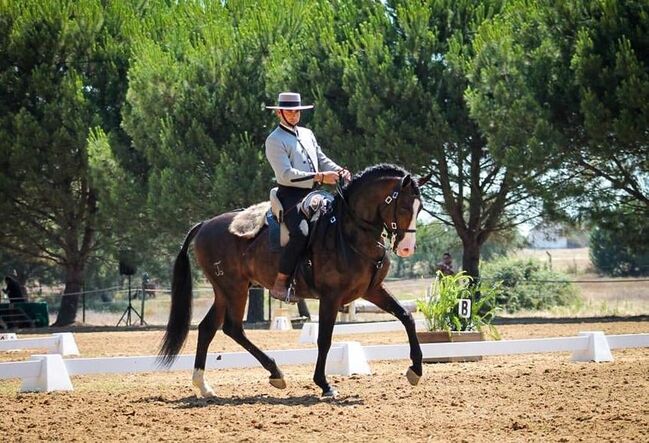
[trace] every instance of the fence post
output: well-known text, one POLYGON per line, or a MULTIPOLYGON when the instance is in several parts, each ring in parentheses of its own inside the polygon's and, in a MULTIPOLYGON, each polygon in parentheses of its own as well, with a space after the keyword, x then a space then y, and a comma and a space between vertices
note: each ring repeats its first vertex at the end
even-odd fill
POLYGON ((82 294, 82 321, 85 325, 86 321, 86 298, 85 289, 82 294))

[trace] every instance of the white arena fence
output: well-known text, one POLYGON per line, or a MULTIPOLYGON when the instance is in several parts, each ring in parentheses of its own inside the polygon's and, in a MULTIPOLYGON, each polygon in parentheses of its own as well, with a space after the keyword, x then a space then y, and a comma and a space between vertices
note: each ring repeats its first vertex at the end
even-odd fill
MULTIPOLYGON (((405 331, 403 324, 399 321, 389 321, 385 322, 376 322, 345 324, 335 324, 333 332, 334 335, 369 333, 376 333, 400 331, 405 331)), ((319 324, 314 322, 308 322, 303 325, 299 339, 299 343, 317 343, 319 324)), ((416 329, 422 331, 426 330, 426 324, 425 320, 415 320, 416 329)))
POLYGON ((55 333, 48 337, 26 338, 17 338, 15 334, 2 334, 8 336, 7 339, 0 339, 0 352, 13 351, 27 349, 47 349, 48 353, 59 354, 64 356, 73 355, 80 355, 73 334, 69 333, 55 333))
MULTIPOLYGON (((602 331, 590 332, 581 332, 579 336, 535 339, 429 344, 421 345, 424 358, 502 355, 554 352, 572 352, 572 361, 591 361, 600 362, 613 361, 611 349, 649 347, 649 334, 613 335, 606 337, 602 331)), ((46 391, 73 390, 70 375, 148 372, 187 370, 193 369, 194 355, 181 355, 168 370, 160 368, 154 356, 64 359, 58 354, 46 355, 33 355, 29 361, 0 363, 0 379, 21 378, 22 382, 21 391, 46 391)), ((328 356, 326 373, 343 375, 360 374, 370 374, 368 360, 395 360, 408 359, 410 350, 407 344, 363 346, 356 342, 333 343, 328 356)), ((217 369, 259 367, 259 363, 247 352, 232 353, 209 353, 205 369, 217 369)), ((305 349, 268 351, 269 355, 281 365, 314 364, 317 357, 317 348, 305 349)))
MULTIPOLYGON (((358 299, 353 301, 344 307, 341 314, 341 320, 347 322, 355 321, 357 318, 357 314, 386 314, 386 312, 370 302, 362 299, 358 299)), ((399 300, 399 302, 404 309, 408 312, 413 313, 417 312, 416 300, 399 300)))

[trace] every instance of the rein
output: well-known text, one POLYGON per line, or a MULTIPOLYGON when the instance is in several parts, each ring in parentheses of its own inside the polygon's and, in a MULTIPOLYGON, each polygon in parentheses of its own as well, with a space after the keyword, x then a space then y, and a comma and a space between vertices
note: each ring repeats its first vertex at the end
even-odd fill
MULTIPOLYGON (((399 182, 388 196, 384 199, 383 206, 379 208, 379 214, 384 207, 388 207, 394 202, 393 221, 389 223, 383 221, 382 226, 379 226, 358 216, 347 202, 345 198, 340 183, 340 179, 336 184, 336 192, 340 198, 341 203, 339 212, 345 211, 348 214, 354 223, 364 230, 378 234, 385 240, 390 236, 390 241, 391 249, 395 250, 396 246, 395 241, 398 235, 417 231, 410 229, 399 229, 397 225, 397 203, 399 195, 403 187, 404 176, 399 182), (388 234, 384 234, 386 230, 388 234)), ((382 269, 386 258, 386 253, 387 249, 384 243, 376 242, 377 246, 382 249, 382 254, 380 258, 376 259, 357 249, 352 243, 346 239, 342 228, 342 222, 338 227, 338 235, 342 243, 350 248, 353 252, 374 264, 372 276, 368 287, 370 288, 374 286, 379 270, 382 269)), ((337 217, 333 216, 330 222, 335 223, 337 217)))
MULTIPOLYGON (((347 263, 347 258, 346 248, 350 248, 355 254, 368 261, 373 263, 373 267, 371 279, 368 288, 372 288, 374 285, 378 275, 379 270, 383 268, 386 257, 387 248, 382 243, 377 241, 376 244, 382 251, 381 257, 377 259, 361 251, 354 246, 352 242, 345 237, 344 231, 342 226, 342 222, 339 222, 336 227, 336 233, 338 237, 338 241, 342 248, 343 260, 347 263)), ((361 221, 367 224, 370 223, 357 217, 345 201, 339 188, 341 187, 337 184, 337 192, 340 196, 343 203, 336 210, 339 219, 342 221, 342 211, 346 211, 354 221, 361 221)), ((336 216, 332 216, 330 223, 336 223, 336 216)), ((372 230, 376 231, 376 226, 371 225, 372 230)))

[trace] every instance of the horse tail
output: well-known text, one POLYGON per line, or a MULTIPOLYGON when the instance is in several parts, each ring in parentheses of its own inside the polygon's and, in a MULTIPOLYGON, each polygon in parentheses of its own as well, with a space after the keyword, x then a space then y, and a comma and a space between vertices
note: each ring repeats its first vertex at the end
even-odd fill
POLYGON ((185 342, 189 330, 192 308, 192 286, 191 269, 188 254, 188 247, 198 231, 202 227, 203 223, 202 221, 191 228, 186 236, 179 253, 174 264, 171 294, 171 305, 168 323, 166 329, 160 349, 158 357, 159 362, 164 366, 170 366, 173 362, 185 342))

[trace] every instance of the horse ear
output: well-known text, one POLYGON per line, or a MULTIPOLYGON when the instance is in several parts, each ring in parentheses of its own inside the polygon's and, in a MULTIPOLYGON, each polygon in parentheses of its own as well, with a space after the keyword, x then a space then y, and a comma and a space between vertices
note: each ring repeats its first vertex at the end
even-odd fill
POLYGON ((417 181, 419 187, 420 187, 427 183, 431 179, 432 175, 432 170, 430 173, 423 177, 420 177, 417 181))
POLYGON ((401 185, 402 188, 408 186, 412 182, 412 178, 410 174, 407 174, 402 178, 401 185))

